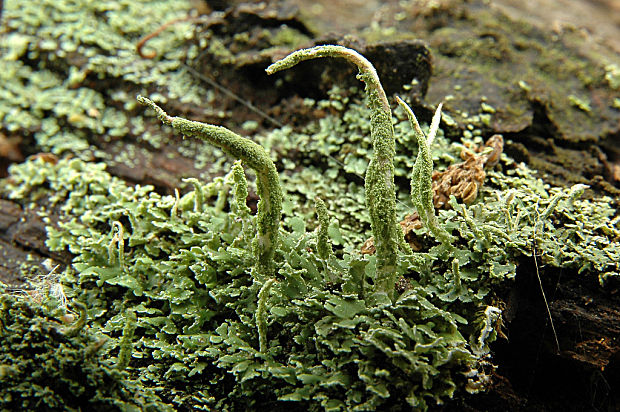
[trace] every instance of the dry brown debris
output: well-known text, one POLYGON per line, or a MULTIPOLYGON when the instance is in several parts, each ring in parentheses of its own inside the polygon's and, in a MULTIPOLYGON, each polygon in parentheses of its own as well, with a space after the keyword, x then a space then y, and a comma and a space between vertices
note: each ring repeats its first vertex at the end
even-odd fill
POLYGON ((41 152, 28 157, 28 160, 40 159, 47 163, 54 165, 57 164, 58 160, 59 160, 57 156, 51 153, 47 153, 41 152))
POLYGON ((8 159, 12 161, 23 161, 23 156, 19 148, 19 143, 21 143, 21 137, 8 137, 1 133, 0 134, 0 157, 8 159))
POLYGON ((503 139, 501 135, 496 134, 489 138, 485 145, 475 151, 465 150, 461 151, 461 157, 465 162, 449 166, 444 172, 439 172, 435 171, 432 176, 433 182, 432 186, 434 193, 433 202, 436 209, 441 209, 446 208, 451 194, 466 204, 472 203, 476 198, 479 190, 483 183, 486 176, 484 169, 492 167, 496 165, 503 150, 503 139))

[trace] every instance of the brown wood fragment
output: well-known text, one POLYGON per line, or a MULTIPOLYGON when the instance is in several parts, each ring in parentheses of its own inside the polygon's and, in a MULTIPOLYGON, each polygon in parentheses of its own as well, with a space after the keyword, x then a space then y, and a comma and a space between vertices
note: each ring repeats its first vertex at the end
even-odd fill
POLYGON ((22 139, 16 136, 10 137, 5 136, 3 133, 0 133, 0 157, 6 158, 12 161, 17 162, 23 160, 23 156, 19 148, 19 144, 22 139))

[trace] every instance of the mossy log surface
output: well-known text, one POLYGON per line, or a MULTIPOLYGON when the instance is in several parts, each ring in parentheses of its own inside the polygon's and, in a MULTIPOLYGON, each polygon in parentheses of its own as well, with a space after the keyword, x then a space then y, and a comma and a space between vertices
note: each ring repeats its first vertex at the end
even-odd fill
MULTIPOLYGON (((161 194, 172 194, 178 186, 186 194, 192 187, 181 182, 184 177, 200 175, 205 181, 226 174, 217 153, 202 156, 197 164, 192 148, 171 132, 161 131, 157 121, 131 102, 138 93, 158 94, 170 113, 211 123, 225 124, 235 130, 265 131, 284 124, 300 128, 315 118, 327 118, 335 108, 304 105, 304 99, 322 99, 334 84, 344 88, 355 85, 354 70, 347 65, 301 64, 295 73, 270 77, 262 75, 266 65, 296 48, 332 42, 355 48, 375 65, 392 104, 394 92, 408 98, 421 121, 429 122, 435 105, 444 101, 444 132, 455 139, 476 129, 482 137, 501 132, 507 140, 506 153, 538 171, 545 182, 565 186, 577 183, 589 184, 595 193, 615 196, 615 208, 620 190, 620 56, 572 26, 548 31, 515 19, 481 1, 464 2, 449 0, 432 7, 423 2, 386 2, 375 25, 363 24, 367 28, 339 31, 329 7, 319 14, 291 12, 294 1, 270 2, 262 6, 233 1, 211 2, 223 13, 216 18, 188 20, 183 29, 152 43, 162 57, 147 63, 136 54, 126 54, 116 63, 95 61, 84 49, 49 43, 29 43, 29 36, 41 35, 15 27, 16 15, 5 1, 2 17, 3 37, 11 41, 10 69, 22 85, 11 85, 16 106, 31 107, 34 118, 14 123, 6 116, 0 128, 0 177, 7 176, 7 167, 44 152, 47 160, 69 156, 105 162, 110 173, 134 185, 153 185, 161 194), (94 96, 81 110, 17 101, 20 91, 43 97, 50 89, 66 91, 88 90, 94 96), (47 129, 70 135, 72 148, 51 140, 47 129), (163 136, 161 144, 141 138, 144 134, 163 136), (46 120, 50 111, 58 121, 53 124, 46 120), (252 104, 242 106, 233 94, 252 104), (168 69, 169 76, 155 77, 168 69), (115 126, 123 122, 122 134, 115 126), (137 79, 147 71, 147 80, 137 79)), ((617 284, 604 290, 593 277, 567 279, 560 270, 542 279, 562 351, 557 353, 531 259, 520 264, 515 285, 498 293, 509 303, 508 341, 498 341, 492 348, 499 367, 494 373, 495 384, 486 394, 458 396, 440 410, 499 410, 526 408, 530 410, 586 409, 613 410, 620 405, 620 303, 617 284)), ((58 225, 58 214, 45 194, 32 205, 18 204, 2 193, 0 200, 0 281, 17 287, 36 274, 50 271, 48 259, 62 268, 71 263, 72 254, 51 252, 45 244, 47 224, 58 225)), ((143 27, 127 26, 125 36, 132 49, 141 37, 169 18, 186 16, 192 5, 177 1, 174 5, 184 4, 172 17, 167 9, 157 13, 159 21, 148 20, 143 27)), ((115 33, 101 31, 110 46, 97 46, 102 55, 124 50, 115 33)), ((280 163, 295 162, 299 156, 294 149, 284 153, 275 148, 280 163)), ((251 191, 247 202, 254 213, 258 197, 251 191)), ((356 13, 342 9, 343 15, 365 16, 365 7, 356 13)), ((59 97, 63 102, 76 100, 79 93, 59 97)))

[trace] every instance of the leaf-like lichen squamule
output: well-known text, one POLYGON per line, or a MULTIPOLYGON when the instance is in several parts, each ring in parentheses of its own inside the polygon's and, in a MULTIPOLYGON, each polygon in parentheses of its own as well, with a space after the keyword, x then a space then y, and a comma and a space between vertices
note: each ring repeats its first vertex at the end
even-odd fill
POLYGON ((276 167, 263 147, 223 127, 217 126, 170 116, 151 100, 139 95, 136 99, 142 104, 151 107, 157 114, 162 123, 172 126, 177 131, 184 135, 197 137, 218 147, 230 155, 241 160, 255 171, 257 176, 257 189, 260 200, 258 204, 257 221, 257 235, 253 245, 257 260, 257 271, 259 276, 268 276, 274 274, 275 270, 274 256, 278 241, 282 202, 282 192, 276 167))
POLYGON ((112 225, 112 229, 114 233, 110 242, 108 246, 108 259, 110 264, 113 265, 117 262, 114 250, 114 245, 117 244, 118 254, 118 261, 120 270, 123 271, 124 269, 124 232, 122 224, 118 221, 114 221, 112 225))
POLYGON ((394 165, 395 145, 390 106, 375 69, 371 63, 356 51, 341 46, 325 45, 296 51, 269 66, 266 70, 268 74, 292 67, 302 61, 324 57, 340 57, 356 65, 359 70, 358 79, 364 82, 368 100, 368 105, 371 110, 371 135, 373 146, 373 154, 367 169, 365 179, 366 203, 370 213, 371 225, 377 252, 375 287, 374 295, 377 302, 386 302, 394 299, 394 287, 396 279, 397 251, 401 235, 396 216, 396 200, 394 180, 394 165))
POLYGON ((86 305, 78 301, 74 301, 74 306, 78 309, 79 315, 78 320, 69 328, 64 332, 65 336, 70 337, 76 337, 85 326, 87 321, 87 309, 86 305))

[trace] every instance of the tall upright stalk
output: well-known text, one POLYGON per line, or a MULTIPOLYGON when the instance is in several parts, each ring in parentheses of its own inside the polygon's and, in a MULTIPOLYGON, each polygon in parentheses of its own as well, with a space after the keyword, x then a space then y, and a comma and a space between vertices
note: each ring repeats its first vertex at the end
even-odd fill
POLYGON ((390 302, 394 297, 394 289, 396 278, 397 253, 401 227, 397 224, 396 211, 396 198, 394 180, 394 166, 395 144, 391 110, 386 96, 374 67, 367 59, 357 52, 342 46, 325 45, 296 51, 269 66, 266 70, 268 74, 292 67, 301 61, 324 57, 340 57, 356 65, 359 71, 357 78, 365 83, 368 105, 371 110, 371 136, 373 147, 373 155, 369 163, 365 178, 366 204, 369 210, 372 230, 375 241, 376 253, 376 272, 374 292, 376 302, 390 302))

